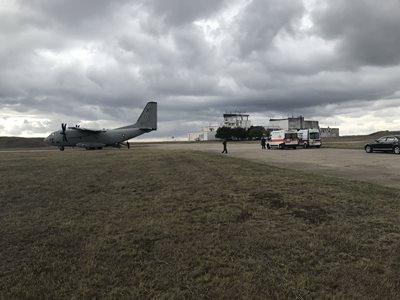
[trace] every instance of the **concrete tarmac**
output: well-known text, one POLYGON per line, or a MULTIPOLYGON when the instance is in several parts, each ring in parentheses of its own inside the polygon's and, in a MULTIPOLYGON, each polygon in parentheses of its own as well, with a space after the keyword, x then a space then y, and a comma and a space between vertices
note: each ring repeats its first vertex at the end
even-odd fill
MULTIPOLYGON (((315 173, 323 175, 339 177, 370 182, 389 187, 400 189, 400 155, 396 155, 392 153, 367 153, 363 150, 325 148, 315 149, 305 149, 299 148, 295 150, 262 150, 260 145, 255 143, 242 143, 228 142, 228 155, 236 157, 264 163, 268 165, 315 173)), ((218 143, 171 143, 167 144, 157 144, 164 149, 175 149, 205 151, 222 155, 222 144, 218 143)))

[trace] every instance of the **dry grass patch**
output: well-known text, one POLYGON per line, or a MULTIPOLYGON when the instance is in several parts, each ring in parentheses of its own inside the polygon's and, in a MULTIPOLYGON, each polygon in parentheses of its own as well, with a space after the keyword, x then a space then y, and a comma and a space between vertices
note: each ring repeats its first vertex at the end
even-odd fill
POLYGON ((400 256, 399 191, 370 184, 341 180, 274 168, 225 156, 194 152, 154 150, 140 146, 133 151, 74 151, 39 153, 4 153, 0 158, 0 298, 40 299, 47 298, 67 299, 96 298, 118 299, 151 298, 359 298, 392 299, 400 297, 400 256))

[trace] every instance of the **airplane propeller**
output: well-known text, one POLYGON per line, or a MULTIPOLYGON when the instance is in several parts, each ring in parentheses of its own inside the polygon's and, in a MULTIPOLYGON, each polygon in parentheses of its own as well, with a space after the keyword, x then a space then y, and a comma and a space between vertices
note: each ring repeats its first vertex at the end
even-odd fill
POLYGON ((67 124, 62 123, 61 125, 62 129, 61 135, 62 133, 63 137, 63 141, 65 142, 68 142, 66 134, 66 130, 67 124))

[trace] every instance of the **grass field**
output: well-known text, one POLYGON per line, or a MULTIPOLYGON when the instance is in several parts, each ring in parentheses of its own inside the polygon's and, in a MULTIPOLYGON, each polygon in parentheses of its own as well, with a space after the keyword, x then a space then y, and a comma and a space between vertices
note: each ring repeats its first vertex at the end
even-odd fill
POLYGON ((6 149, 34 149, 32 148, 38 149, 49 148, 50 146, 46 144, 43 140, 43 138, 34 138, 12 137, 1 137, 0 135, 0 148, 1 150, 6 149))
POLYGON ((0 299, 141 299, 145 298, 180 299, 280 299, 284 298, 299 299, 322 298, 395 299, 400 297, 400 191, 360 182, 342 180, 275 168, 226 156, 195 152, 153 150, 141 145, 133 150, 43 152, 33 153, 1 153, 0 161, 0 299))

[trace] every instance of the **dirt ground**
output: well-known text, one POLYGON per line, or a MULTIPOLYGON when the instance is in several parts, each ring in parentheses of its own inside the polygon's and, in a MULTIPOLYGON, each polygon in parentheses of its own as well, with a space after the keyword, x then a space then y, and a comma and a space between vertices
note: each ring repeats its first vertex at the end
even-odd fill
MULTIPOLYGON (((400 188, 400 155, 396 155, 391 153, 376 153, 368 154, 363 150, 323 148, 319 149, 274 150, 262 150, 258 144, 254 144, 236 143, 232 142, 228 144, 228 155, 261 162, 269 165, 318 173, 324 175, 341 177, 370 182, 390 187, 400 188)), ((180 149, 195 150, 219 153, 222 151, 222 144, 216 143, 179 143, 175 144, 160 144, 157 146, 166 149, 180 149)))

